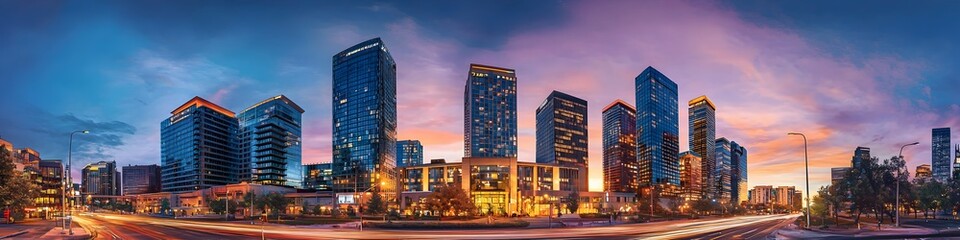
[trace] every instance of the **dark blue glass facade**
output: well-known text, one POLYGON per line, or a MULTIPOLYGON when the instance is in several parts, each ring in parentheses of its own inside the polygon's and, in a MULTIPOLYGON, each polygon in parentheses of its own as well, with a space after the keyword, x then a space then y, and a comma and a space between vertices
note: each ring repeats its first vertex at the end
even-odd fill
POLYGON ((199 97, 196 97, 170 113, 173 115, 161 122, 161 189, 165 192, 173 192, 190 191, 207 188, 213 186, 230 184, 238 182, 239 166, 238 141, 237 137, 238 125, 234 113, 199 97))
POLYGON ((464 99, 464 157, 517 157, 517 106, 516 77, 515 70, 476 64, 471 64, 465 88, 464 99))
POLYGON ((748 201, 747 195, 748 189, 747 190, 748 182, 748 163, 747 159, 748 155, 747 149, 739 144, 735 141, 730 142, 731 152, 731 168, 732 178, 731 191, 732 203, 739 205, 741 202, 748 201))
MULTIPOLYGON (((392 182, 396 160, 396 64, 384 44, 378 37, 355 45, 333 56, 333 157, 334 191, 341 192, 363 191, 373 186, 377 188, 380 182, 392 182)), ((389 188, 393 184, 384 184, 385 188, 389 188)))
POLYGON ((951 136, 951 131, 949 127, 945 128, 938 128, 932 129, 931 154, 932 152, 932 165, 933 178, 939 181, 944 182, 951 178, 951 164, 950 160, 951 136))
POLYGON ((603 157, 604 179, 604 191, 617 192, 635 192, 639 191, 639 175, 638 177, 639 166, 636 156, 636 109, 632 106, 620 100, 618 100, 603 109, 602 114, 603 121, 602 132, 603 157))
POLYGON ((712 185, 716 192, 717 199, 722 203, 730 203, 732 199, 732 174, 731 151, 731 142, 725 138, 720 138, 715 140, 716 158, 716 168, 714 172, 715 180, 712 185))
POLYGON ((419 140, 402 140, 397 142, 397 168, 403 167, 419 165, 424 164, 423 157, 423 147, 419 140))
POLYGON ((319 164, 313 164, 303 165, 303 176, 304 176, 302 188, 320 191, 331 191, 333 182, 332 175, 332 163, 321 163, 319 164))
POLYGON ((588 157, 587 101, 558 91, 553 91, 536 110, 536 163, 552 163, 567 166, 580 166, 587 169, 588 157))
POLYGON ((648 67, 635 78, 637 121, 637 157, 640 168, 640 186, 648 186, 652 184, 667 184, 679 186, 679 144, 678 100, 678 88, 677 84, 652 67, 648 67))
MULTIPOLYGON (((714 173, 716 170, 716 154, 715 146, 716 135, 715 116, 716 106, 705 96, 700 96, 688 102, 689 108, 689 125, 689 149, 701 157, 701 182, 708 183, 712 183, 718 181, 714 173)), ((715 199, 719 192, 713 191, 703 191, 703 197, 706 199, 715 199)))
POLYGON ((294 187, 301 187, 303 179, 301 136, 302 122, 301 117, 304 110, 285 96, 279 95, 260 102, 242 111, 238 116, 240 130, 239 133, 241 166, 240 179, 267 185, 284 185, 294 187))

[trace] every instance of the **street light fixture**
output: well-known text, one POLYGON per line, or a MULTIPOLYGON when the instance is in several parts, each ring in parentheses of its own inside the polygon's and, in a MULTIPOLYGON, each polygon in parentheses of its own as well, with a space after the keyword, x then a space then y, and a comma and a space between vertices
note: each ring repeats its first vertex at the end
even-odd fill
MULTIPOLYGON (((896 196, 896 206, 895 210, 896 214, 896 227, 900 226, 899 216, 900 210, 900 188, 901 168, 902 167, 898 166, 897 171, 897 178, 896 182, 897 186, 896 187, 897 191, 896 196)), ((918 145, 920 143, 918 142, 915 142, 901 146, 900 151, 898 155, 900 159, 900 160, 904 162, 904 168, 905 166, 905 162, 903 158, 902 153, 903 149, 908 146, 918 145)))
POLYGON ((787 135, 798 135, 802 137, 804 141, 804 154, 805 164, 806 186, 806 224, 806 228, 810 229, 810 201, 809 194, 810 196, 809 181, 809 164, 807 150, 807 140, 804 134, 795 132, 791 132, 787 135))
POLYGON ((89 130, 78 130, 70 133, 68 148, 68 161, 64 173, 63 177, 67 179, 64 183, 62 194, 63 208, 62 215, 64 215, 62 221, 61 233, 59 234, 64 234, 64 230, 69 227, 69 235, 73 235, 72 222, 72 205, 69 211, 69 217, 65 216, 68 211, 68 205, 66 199, 66 193, 69 188, 73 186, 72 181, 71 167, 72 163, 72 143, 74 134, 78 133, 87 134, 89 133, 89 130))

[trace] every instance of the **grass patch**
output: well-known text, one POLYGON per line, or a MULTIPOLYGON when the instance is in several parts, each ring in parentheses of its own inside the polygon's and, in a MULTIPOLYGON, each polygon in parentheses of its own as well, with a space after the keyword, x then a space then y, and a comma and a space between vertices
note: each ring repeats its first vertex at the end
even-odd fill
POLYGON ((498 222, 487 224, 488 223, 468 222, 403 222, 381 223, 377 222, 365 223, 374 227, 388 229, 475 229, 498 228, 521 228, 529 226, 529 222, 523 221, 506 221, 504 222, 498 222))

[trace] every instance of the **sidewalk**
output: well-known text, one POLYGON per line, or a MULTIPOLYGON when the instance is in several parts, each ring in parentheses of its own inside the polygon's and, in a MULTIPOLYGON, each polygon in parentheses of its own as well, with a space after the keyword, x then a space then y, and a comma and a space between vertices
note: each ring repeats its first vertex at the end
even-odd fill
POLYGON ((862 229, 848 229, 836 231, 831 231, 811 229, 809 230, 802 229, 793 224, 791 224, 773 233, 779 237, 784 237, 794 239, 829 238, 830 237, 865 237, 904 236, 921 236, 941 233, 935 229, 923 228, 899 227, 888 226, 884 226, 881 231, 862 229))
POLYGON ((31 219, 13 224, 0 224, 0 239, 10 238, 22 235, 29 232, 37 229, 49 227, 48 225, 50 222, 44 220, 31 219))
POLYGON ((74 233, 72 236, 67 233, 61 234, 61 229, 63 228, 57 227, 52 229, 42 236, 41 235, 40 239, 58 239, 71 240, 90 239, 91 235, 83 228, 75 225, 72 229, 74 233))

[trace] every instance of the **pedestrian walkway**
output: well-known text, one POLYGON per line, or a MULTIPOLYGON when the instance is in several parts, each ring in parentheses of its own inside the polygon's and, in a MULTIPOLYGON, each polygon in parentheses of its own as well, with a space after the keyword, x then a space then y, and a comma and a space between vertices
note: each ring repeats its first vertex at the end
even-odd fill
POLYGON ((55 239, 71 240, 90 239, 91 235, 82 227, 74 226, 72 230, 74 234, 70 236, 67 230, 67 233, 61 233, 62 228, 58 227, 49 230, 46 234, 42 235, 39 239, 44 239, 57 240, 55 239))

